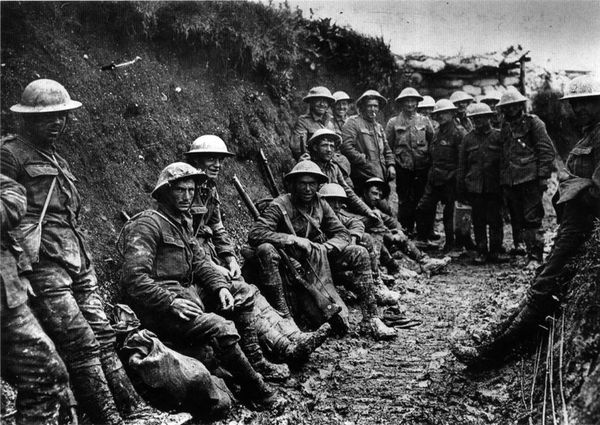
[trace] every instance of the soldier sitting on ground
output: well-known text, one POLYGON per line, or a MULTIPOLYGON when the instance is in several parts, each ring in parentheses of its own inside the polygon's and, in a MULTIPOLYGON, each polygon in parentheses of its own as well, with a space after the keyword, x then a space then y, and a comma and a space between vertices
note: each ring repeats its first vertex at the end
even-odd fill
MULTIPOLYGON (((277 197, 264 211, 249 233, 249 243, 256 248, 265 281, 261 283, 278 289, 277 300, 269 300, 275 305, 286 305, 285 292, 279 271, 280 256, 277 249, 283 249, 292 257, 302 264, 309 278, 314 281, 336 301, 341 302, 333 286, 333 272, 353 271, 354 289, 357 293, 363 316, 361 329, 376 339, 388 339, 396 336, 395 331, 385 326, 378 316, 369 257, 364 247, 358 246, 349 246, 350 236, 329 205, 317 193, 319 186, 326 183, 328 179, 312 161, 306 160, 298 163, 283 179, 291 192, 277 197)), ((348 328, 348 314, 347 310, 336 317, 342 320, 335 325, 341 332, 348 328)), ((292 297, 296 294, 287 294, 292 297)))
POLYGON ((499 330, 489 342, 475 347, 457 345, 453 350, 458 359, 469 366, 481 368, 497 367, 519 345, 527 342, 534 333, 543 326, 545 318, 553 313, 559 308, 564 289, 563 284, 566 280, 564 274, 566 265, 579 252, 591 235, 594 227, 594 221, 600 217, 600 80, 590 76, 580 76, 570 82, 562 99, 569 102, 579 123, 583 127, 584 135, 571 151, 566 162, 566 170, 569 177, 560 183, 560 204, 564 205, 563 218, 560 223, 551 251, 529 288, 526 297, 515 312, 504 322, 498 326, 499 330))
POLYGON ((256 343, 257 339, 253 313, 255 288, 239 280, 227 281, 211 262, 192 233, 192 217, 190 212, 196 192, 200 184, 206 180, 206 175, 188 164, 179 162, 168 165, 160 174, 152 195, 158 202, 158 208, 145 211, 133 217, 124 227, 119 240, 119 245, 123 258, 121 285, 128 301, 144 327, 177 344, 191 345, 210 343, 220 363, 242 386, 241 396, 258 403, 262 407, 272 407, 277 401, 274 391, 268 386, 252 364, 268 375, 275 369, 263 357, 256 343))
POLYGON ((439 271, 450 262, 450 258, 446 257, 439 259, 431 258, 417 248, 404 232, 398 221, 392 217, 377 209, 376 206, 381 198, 386 196, 389 192, 389 187, 385 182, 378 178, 372 178, 366 181, 363 197, 367 205, 371 206, 379 217, 379 220, 375 221, 369 220, 365 222, 366 227, 366 231, 374 236, 374 240, 381 251, 381 264, 387 267, 388 271, 393 274, 398 271, 398 267, 390 253, 392 253, 399 250, 404 253, 411 259, 417 262, 422 272, 429 273, 433 273, 439 271))
MULTIPOLYGON (((191 212, 193 219, 193 234, 215 266, 228 281, 243 281, 240 267, 235 254, 233 242, 222 221, 220 201, 216 183, 226 157, 234 156, 227 149, 224 141, 216 135, 205 135, 195 139, 186 155, 186 161, 207 175, 207 180, 199 186, 191 212)), ((317 332, 302 332, 290 316, 286 316, 272 308, 258 291, 256 297, 256 324, 259 338, 268 346, 277 358, 296 364, 307 360, 309 355, 324 342, 329 333, 330 325, 325 323, 317 332)), ((258 367, 252 360, 254 356, 247 354, 256 369, 267 378, 272 373, 262 367, 258 367)), ((275 375, 290 374, 276 365, 275 375)), ((255 346, 253 350, 257 355, 259 347, 255 346)))

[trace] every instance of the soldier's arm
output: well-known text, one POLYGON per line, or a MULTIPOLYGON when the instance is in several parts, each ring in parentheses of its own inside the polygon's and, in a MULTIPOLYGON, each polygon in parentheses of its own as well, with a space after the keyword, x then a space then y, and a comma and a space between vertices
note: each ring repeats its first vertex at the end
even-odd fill
POLYGON ((306 152, 306 146, 308 131, 306 125, 303 118, 299 117, 295 125, 290 142, 290 147, 293 157, 297 162, 303 152, 306 152))
POLYGON ((12 179, 0 173, 0 193, 1 197, 0 212, 1 227, 3 231, 15 228, 19 223, 27 210, 27 204, 26 191, 24 187, 12 179))
POLYGON ((327 246, 328 251, 334 249, 340 251, 350 243, 350 234, 348 230, 341 222, 333 210, 326 201, 321 200, 321 204, 323 209, 322 230, 328 238, 324 245, 327 246))
POLYGON ((457 189, 457 194, 459 197, 464 195, 466 191, 465 182, 464 180, 466 175, 466 147, 467 141, 464 137, 459 146, 459 152, 457 173, 456 180, 457 189))
POLYGON ((429 147, 433 141, 435 135, 435 131, 432 123, 430 118, 426 117, 426 139, 429 147))
POLYGON ((351 164, 360 166, 364 166, 367 162, 365 154, 359 151, 356 144, 356 139, 358 136, 358 129, 354 119, 349 119, 344 125, 342 129, 342 137, 343 141, 340 150, 347 157, 351 164))
POLYGON ((175 298, 176 294, 158 285, 152 276, 156 257, 158 244, 161 238, 160 225, 152 217, 139 217, 124 234, 123 253, 123 261, 121 277, 121 284, 123 291, 138 302, 143 304, 146 308, 158 311, 167 311, 175 298))
POLYGON ((192 244, 193 256, 192 265, 194 273, 194 284, 206 288, 213 294, 217 294, 222 288, 229 289, 230 285, 222 274, 215 268, 205 252, 195 240, 192 244))
POLYGON ((384 152, 385 163, 387 167, 394 166, 395 166, 395 157, 388 140, 392 140, 385 136, 383 143, 384 147, 384 152))
POLYGON ((365 215, 371 214, 371 210, 362 199, 361 200, 354 191, 347 183, 344 177, 339 168, 337 168, 336 171, 335 181, 343 188, 347 196, 347 200, 348 208, 352 211, 358 214, 365 215))
POLYGON ((545 124, 536 116, 532 121, 532 130, 534 135, 535 145, 535 149, 537 153, 538 173, 538 178, 543 179, 548 179, 554 170, 555 148, 546 130, 545 124))
POLYGON ((360 219, 351 217, 343 217, 342 223, 348 230, 351 236, 351 237, 355 237, 359 240, 361 240, 364 234, 365 230, 365 225, 360 219))
POLYGON ((18 180, 18 177, 21 171, 20 165, 14 156, 9 150, 5 149, 0 149, 0 173, 14 180, 18 180))
POLYGON ((257 246, 263 243, 270 243, 278 248, 283 248, 288 245, 291 235, 288 233, 283 233, 278 231, 284 220, 283 214, 279 206, 271 203, 263 212, 257 221, 254 223, 249 232, 248 238, 250 245, 257 246))
POLYGON ((395 132, 394 128, 395 122, 395 117, 391 117, 388 121, 385 128, 385 132, 386 140, 388 141, 388 145, 389 147, 393 147, 394 146, 395 138, 395 132))

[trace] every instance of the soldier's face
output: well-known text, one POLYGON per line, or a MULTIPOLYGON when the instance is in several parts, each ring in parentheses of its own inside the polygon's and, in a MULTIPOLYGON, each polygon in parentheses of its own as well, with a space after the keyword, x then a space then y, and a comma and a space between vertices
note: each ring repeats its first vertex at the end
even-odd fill
POLYGON ((202 155, 192 159, 193 164, 192 165, 200 169, 205 172, 208 178, 215 180, 218 176, 222 167, 224 160, 224 156, 220 155, 210 155, 206 156, 202 155))
POLYGON ((319 160, 326 162, 330 161, 332 159, 335 152, 335 142, 332 140, 326 138, 321 140, 316 147, 316 154, 319 160))
POLYGON ((459 113, 465 113, 467 108, 467 106, 472 102, 469 100, 465 100, 463 101, 455 102, 454 104, 457 108, 459 113))
POLYGON ((337 212, 343 208, 344 206, 344 201, 338 198, 328 198, 327 201, 334 211, 337 212))
POLYGON ((406 98, 408 99, 403 99, 401 103, 401 107, 404 111, 408 113, 415 113, 419 102, 416 98, 406 98))
POLYGON ((498 102, 497 100, 490 99, 488 100, 484 100, 480 102, 488 105, 492 111, 496 111, 496 106, 498 102))
POLYGON ((478 129, 482 129, 489 128, 490 126, 490 116, 482 115, 478 115, 480 116, 475 116, 471 117, 474 127, 478 129))
POLYGON ((363 108, 364 114, 367 119, 371 120, 375 120, 377 115, 379 111, 379 101, 375 99, 371 99, 366 101, 365 102, 363 108))
POLYGON ((432 114, 432 118, 438 122, 441 125, 451 121, 454 117, 454 113, 451 111, 446 111, 448 112, 443 112, 432 114))
POLYGON ((56 142, 65 129, 68 115, 68 112, 57 112, 53 113, 28 114, 23 116, 26 127, 26 129, 35 142, 38 142, 50 144, 56 142))
POLYGON ((313 177, 309 175, 301 175, 295 179, 293 187, 294 189, 294 194, 301 202, 308 203, 313 200, 318 189, 318 181, 313 177))
POLYGON ((431 113, 433 109, 432 107, 426 107, 424 108, 418 108, 418 112, 422 114, 422 115, 429 116, 427 117, 431 116, 431 113))
POLYGON ((329 107, 329 103, 328 99, 324 98, 317 98, 310 101, 310 111, 314 114, 318 116, 320 116, 324 115, 327 111, 329 107))
POLYGON ((378 201, 381 200, 382 193, 379 187, 375 186, 371 186, 366 190, 365 195, 365 201, 368 206, 371 207, 375 206, 378 201))
POLYGON ((523 104, 521 103, 513 103, 515 104, 511 104, 504 106, 502 106, 502 113, 508 117, 515 117, 519 115, 523 110, 523 104))
POLYGON ((334 107, 334 112, 337 117, 344 118, 346 115, 349 108, 349 102, 345 100, 343 100, 337 102, 334 107))
POLYGON ((591 98, 585 98, 569 101, 575 115, 576 120, 579 125, 584 126, 590 125, 596 123, 600 121, 600 97, 595 97, 591 98))
POLYGON ((185 179, 177 181, 170 185, 170 202, 173 207, 177 210, 181 212, 185 212, 189 210, 192 204, 195 192, 196 187, 195 183, 193 179, 185 179))

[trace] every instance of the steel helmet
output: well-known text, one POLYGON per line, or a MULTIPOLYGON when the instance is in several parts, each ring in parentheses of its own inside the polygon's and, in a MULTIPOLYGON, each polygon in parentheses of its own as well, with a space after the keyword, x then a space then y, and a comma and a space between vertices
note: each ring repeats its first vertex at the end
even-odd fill
POLYGON ((372 186, 376 186, 379 187, 383 194, 383 198, 387 198, 387 197, 390 193, 390 188, 388 184, 383 180, 377 177, 373 177, 366 180, 364 187, 367 188, 372 186))
POLYGON ((374 98, 380 102, 380 107, 382 107, 387 103, 387 99, 381 95, 378 91, 374 90, 367 90, 357 99, 356 104, 359 104, 366 100, 373 98, 374 98))
POLYGON ((419 103, 417 107, 418 109, 425 108, 431 108, 435 107, 435 100, 430 96, 423 96, 423 100, 419 103))
POLYGON ((489 104, 489 103, 496 104, 500 101, 501 97, 500 93, 497 91, 491 91, 481 96, 481 97, 479 101, 482 102, 489 104))
POLYGON ((456 91, 451 94, 449 101, 450 100, 452 103, 456 104, 457 102, 468 101, 472 102, 474 99, 472 96, 463 91, 456 91))
POLYGON ((450 100, 446 99, 439 99, 435 104, 432 113, 433 114, 442 112, 455 111, 458 109, 456 107, 450 100))
POLYGON ((157 200, 159 194, 164 188, 177 181, 186 178, 193 178, 199 185, 207 179, 205 173, 186 163, 182 162, 176 162, 171 164, 170 164, 163 169, 159 175, 155 188, 152 192, 152 196, 157 200))
POLYGON ((345 100, 349 102, 353 101, 352 100, 352 99, 346 92, 342 91, 335 91, 332 96, 335 100, 335 103, 345 100))
POLYGON ((216 154, 226 156, 234 156, 234 154, 228 151, 225 142, 219 137, 215 135, 203 135, 194 140, 192 143, 189 151, 184 154, 187 155, 195 155, 208 154, 206 155, 216 154))
POLYGON ((400 93, 395 99, 396 102, 402 101, 404 99, 411 98, 415 98, 419 100, 419 101, 423 100, 423 97, 419 94, 417 90, 411 87, 408 87, 403 89, 400 93))
POLYGON ((327 198, 333 198, 346 199, 347 196, 343 187, 336 183, 326 183, 320 188, 319 192, 322 197, 327 198))
POLYGON ((322 128, 315 131, 312 135, 307 142, 308 149, 311 149, 312 145, 316 143, 325 138, 330 138, 334 140, 337 148, 341 144, 342 140, 341 136, 335 132, 326 128, 322 128))
POLYGON ((588 97, 595 97, 600 96, 600 79, 588 75, 584 75, 575 78, 569 82, 565 90, 565 95, 559 100, 570 100, 588 97))
POLYGON ((43 113, 60 112, 73 110, 83 106, 80 102, 72 100, 64 86, 54 80, 46 79, 38 79, 28 84, 24 90, 21 97, 20 103, 13 105, 10 109, 12 112, 24 114, 35 113, 43 113))
POLYGON ((466 111, 467 117, 480 116, 495 115, 495 113, 491 110, 490 106, 484 103, 475 103, 468 106, 466 111))
POLYGON ((307 95, 303 99, 304 102, 308 102, 313 99, 319 98, 323 98, 327 99, 330 103, 334 103, 335 99, 328 88, 322 86, 318 86, 310 89, 307 95))
POLYGON ((509 86, 506 92, 503 93, 498 104, 495 106, 500 107, 505 106, 510 104, 521 103, 525 103, 528 99, 520 93, 514 86, 509 86))
POLYGON ((299 162, 295 165, 291 171, 284 176, 284 182, 289 183, 294 177, 300 175, 310 175, 316 178, 320 184, 327 183, 329 179, 321 170, 317 164, 312 161, 308 160, 304 160, 299 162))

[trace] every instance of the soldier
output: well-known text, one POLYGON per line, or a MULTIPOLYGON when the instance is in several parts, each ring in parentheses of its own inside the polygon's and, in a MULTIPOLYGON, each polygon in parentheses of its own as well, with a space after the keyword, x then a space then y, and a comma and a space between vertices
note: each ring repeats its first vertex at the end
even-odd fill
MULTIPOLYGON (((352 270, 354 286, 360 302, 363 318, 360 329, 376 339, 390 339, 396 336, 395 331, 385 326, 379 317, 374 294, 369 255, 364 247, 353 245, 349 247, 350 236, 329 205, 317 193, 319 186, 329 180, 312 161, 300 161, 284 178, 291 192, 275 199, 264 211, 249 233, 249 243, 257 248, 257 254, 267 279, 262 285, 280 287, 278 300, 269 300, 275 305, 285 304, 283 283, 279 274, 278 267, 280 257, 276 248, 284 249, 314 276, 325 292, 330 290, 333 280, 332 271, 337 273, 352 270)), ((344 324, 336 324, 339 330, 347 330, 348 316, 347 309, 339 316, 344 324)), ((340 298, 330 292, 331 297, 340 298)))
POLYGON ((426 117, 429 118, 434 130, 435 135, 439 129, 439 124, 431 117, 431 113, 434 109, 436 101, 430 96, 425 95, 427 96, 423 96, 423 100, 420 101, 417 107, 417 112, 426 117))
MULTIPOLYGON (((205 135, 195 139, 186 155, 186 161, 207 175, 208 179, 199 187, 191 212, 193 219, 193 233, 203 249, 214 265, 228 281, 244 282, 236 256, 232 239, 223 224, 221 216, 221 204, 216 186, 216 182, 225 159, 234 155, 228 151, 224 141, 216 135, 205 135)), ((257 329, 263 330, 267 328, 263 322, 269 319, 278 324, 265 333, 258 332, 262 340, 267 339, 268 345, 277 350, 278 357, 296 363, 300 360, 306 360, 308 355, 324 342, 329 332, 330 326, 326 323, 315 333, 302 333, 289 315, 283 314, 283 319, 277 320, 276 314, 270 314, 268 306, 262 300, 258 304, 262 305, 257 318, 257 329)), ((252 360, 256 357, 261 361, 260 347, 250 344, 254 354, 248 355, 248 349, 246 352, 253 365, 265 378, 285 376, 289 376, 289 371, 281 365, 266 364, 272 371, 252 360)), ((263 297, 258 292, 256 298, 263 297)), ((330 131, 321 129, 316 131, 330 131)))
POLYGON ((374 90, 366 90, 356 102, 359 114, 348 118, 342 130, 342 143, 341 150, 351 163, 351 177, 357 190, 361 191, 366 180, 372 177, 378 177, 386 181, 393 180, 396 176, 394 165, 394 156, 387 141, 383 127, 377 121, 377 115, 381 107, 385 105, 386 99, 374 90))
POLYGON ((228 281, 218 272, 193 235, 190 209, 199 186, 207 176, 187 163, 178 162, 169 165, 161 171, 152 195, 158 202, 158 208, 144 211, 127 222, 119 238, 119 245, 123 258, 121 285, 128 301, 144 326, 163 338, 167 338, 177 344, 192 345, 206 343, 211 344, 221 364, 242 386, 243 396, 258 403, 262 407, 270 407, 277 401, 274 392, 267 385, 257 370, 275 379, 275 370, 263 357, 257 345, 257 339, 253 313, 255 288, 239 280, 228 281), (233 322, 223 317, 232 318, 233 322))
POLYGON ((460 149, 457 177, 457 191, 459 200, 465 199, 472 205, 472 215, 475 238, 478 254, 474 262, 481 264, 487 262, 503 262, 507 259, 501 254, 503 237, 503 225, 501 212, 502 202, 502 197, 500 185, 500 166, 501 150, 500 131, 491 127, 491 118, 495 113, 484 103, 470 105, 467 110, 467 116, 474 122, 474 130, 466 135, 460 149), (489 250, 487 231, 489 226, 489 250))
POLYGON ((499 113, 496 108, 496 106, 499 102, 501 97, 500 93, 496 91, 490 91, 480 97, 480 102, 488 105, 493 113, 490 119, 491 124, 494 129, 500 130, 501 126, 501 118, 499 113))
POLYGON ((421 271, 430 274, 440 270, 449 263, 450 258, 446 257, 439 259, 431 258, 416 247, 404 232, 401 226, 395 218, 376 208, 381 198, 386 196, 390 189, 388 185, 382 180, 378 178, 371 178, 366 182, 363 197, 365 203, 371 207, 379 217, 380 220, 376 221, 371 220, 365 223, 367 232, 374 234, 382 234, 384 244, 381 248, 381 262, 392 273, 397 272, 397 266, 388 251, 394 252, 400 250, 413 260, 419 264, 421 271))
MULTIPOLYGON (((405 230, 410 236, 414 231, 417 205, 424 193, 431 160, 429 149, 433 139, 434 131, 429 119, 416 112, 417 105, 423 99, 415 89, 409 87, 402 90, 395 100, 400 109, 398 115, 390 119, 386 126, 386 135, 395 157, 396 171, 396 187, 398 195, 398 219, 405 230)), ((433 217, 429 217, 428 224, 428 234, 433 232, 433 217)))
POLYGON ((499 326, 500 332, 489 342, 476 347, 455 346, 454 353, 462 362, 474 367, 487 368, 497 366, 519 344, 527 341, 543 323, 546 316, 551 314, 559 307, 563 289, 562 284, 565 280, 562 276, 566 265, 581 249, 592 234, 594 223, 600 216, 600 80, 590 76, 581 76, 572 80, 567 87, 565 94, 561 99, 569 102, 579 123, 584 128, 584 135, 572 150, 567 159, 566 166, 569 177, 560 184, 560 202, 564 207, 564 215, 557 232, 551 252, 528 290, 527 295, 515 313, 499 326))
POLYGON ((445 243, 444 250, 447 252, 455 249, 454 224, 454 205, 456 198, 456 170, 458 166, 458 154, 461 143, 466 132, 454 119, 454 114, 457 109, 448 99, 441 99, 436 102, 432 115, 439 124, 439 131, 436 135, 430 147, 430 153, 432 160, 432 165, 429 172, 427 184, 423 195, 417 207, 418 214, 417 225, 418 238, 426 242, 430 231, 430 223, 435 217, 438 202, 444 203, 443 219, 445 235, 445 243))
POLYGON ((466 110, 469 105, 474 102, 473 97, 463 91, 455 91, 450 95, 450 100, 457 108, 456 120, 458 124, 464 128, 468 132, 473 131, 473 124, 466 115, 466 110))
MULTIPOLYGON (((341 141, 343 126, 347 120, 347 113, 352 100, 348 94, 342 91, 338 91, 332 94, 335 100, 335 102, 333 109, 333 119, 334 131, 339 135, 341 141)), ((334 156, 334 161, 341 169, 348 184, 353 188, 353 183, 350 178, 351 169, 351 165, 349 161, 340 151, 341 142, 337 147, 334 156)))
POLYGON ((69 170, 67 162, 56 152, 56 145, 67 124, 69 111, 79 108, 82 104, 71 99, 65 88, 54 80, 41 79, 32 82, 24 89, 20 103, 11 107, 11 111, 21 115, 23 123, 18 136, 4 143, 1 150, 0 171, 23 185, 27 192, 27 212, 21 226, 38 224, 44 210, 40 249, 27 252, 33 264, 29 279, 36 296, 32 303, 35 314, 56 346, 69 371, 71 384, 78 401, 93 422, 104 424, 122 424, 121 415, 138 417, 150 411, 132 386, 114 349, 115 334, 103 309, 91 256, 79 224, 81 200, 75 185, 77 180, 69 170))
POLYGON ((334 130, 334 126, 330 119, 329 109, 333 106, 335 99, 327 87, 318 86, 310 89, 307 95, 303 98, 303 102, 308 103, 309 109, 308 113, 303 115, 299 116, 294 128, 292 138, 290 142, 290 149, 295 160, 299 160, 302 155, 305 155, 303 159, 308 159, 306 142, 316 130, 323 128, 334 130))
POLYGON ((526 98, 518 92, 517 88, 511 87, 503 94, 497 106, 504 115, 504 119, 501 131, 503 151, 501 166, 501 184, 505 189, 511 216, 526 245, 530 268, 537 268, 542 261, 544 244, 541 227, 544 214, 542 198, 547 186, 546 182, 554 169, 555 152, 552 142, 547 134, 545 124, 535 115, 525 113, 526 98))
POLYGON ((58 355, 52 342, 43 330, 27 304, 29 281, 21 274, 28 268, 22 250, 8 232, 17 227, 27 210, 25 189, 13 180, 0 173, 0 213, 1 231, 0 272, 1 355, 2 377, 17 389, 16 409, 16 424, 58 424, 60 396, 68 390, 68 375, 65 365, 58 355))

